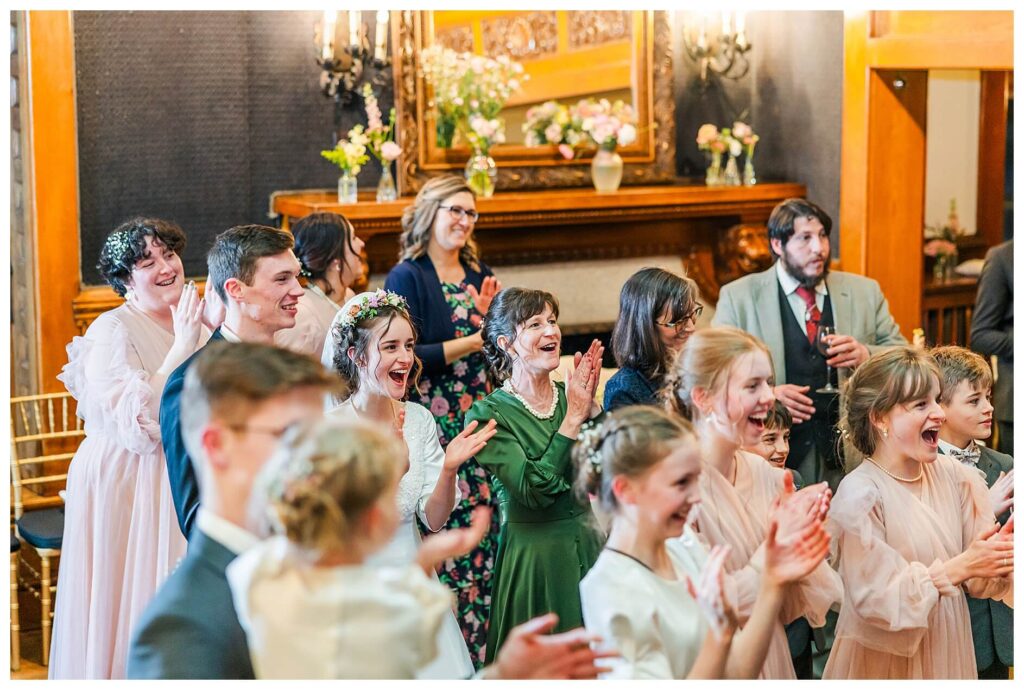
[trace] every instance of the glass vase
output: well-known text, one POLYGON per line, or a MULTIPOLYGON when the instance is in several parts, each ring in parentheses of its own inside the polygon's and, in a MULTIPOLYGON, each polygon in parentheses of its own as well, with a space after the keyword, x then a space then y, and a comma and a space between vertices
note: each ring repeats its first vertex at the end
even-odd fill
POLYGON ((397 192, 394 180, 391 171, 391 162, 381 162, 382 167, 380 179, 377 186, 376 195, 376 200, 378 203, 383 202, 393 201, 397 199, 397 192))
POLYGON ((348 171, 343 171, 338 180, 338 204, 353 204, 357 203, 357 177, 348 171))
POLYGON ((755 171, 752 161, 752 158, 749 154, 746 159, 743 171, 743 184, 747 186, 755 185, 757 182, 755 171))
POLYGON ((615 193, 621 184, 623 172, 623 162, 621 156, 613 150, 598 149, 593 159, 591 165, 592 182, 598 193, 615 193))
POLYGON ((736 159, 736 156, 730 154, 724 171, 722 184, 729 186, 737 186, 741 185, 741 180, 736 159))
POLYGON ((484 150, 475 149, 465 168, 465 177, 470 188, 480 197, 489 198, 494 194, 497 175, 497 167, 493 158, 484 150))
POLYGON ((706 172, 705 182, 707 186, 717 186, 722 184, 721 175, 721 154, 714 151, 707 152, 708 160, 708 164, 706 172))

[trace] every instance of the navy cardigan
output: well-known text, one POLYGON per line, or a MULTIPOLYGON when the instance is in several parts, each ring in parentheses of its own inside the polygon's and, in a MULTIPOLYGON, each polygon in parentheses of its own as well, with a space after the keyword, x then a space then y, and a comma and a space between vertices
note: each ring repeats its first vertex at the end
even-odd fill
MULTIPOLYGON (((436 271, 430 258, 425 254, 419 258, 403 260, 390 271, 385 280, 385 289, 402 295, 408 302, 409 310, 418 333, 418 337, 415 352, 422 362, 424 373, 429 376, 445 373, 450 366, 444 361, 443 342, 455 339, 456 335, 451 310, 446 301, 436 271)), ((490 268, 481 261, 479 271, 474 270, 464 262, 460 261, 465 273, 464 282, 480 291, 484 277, 493 275, 490 268)))

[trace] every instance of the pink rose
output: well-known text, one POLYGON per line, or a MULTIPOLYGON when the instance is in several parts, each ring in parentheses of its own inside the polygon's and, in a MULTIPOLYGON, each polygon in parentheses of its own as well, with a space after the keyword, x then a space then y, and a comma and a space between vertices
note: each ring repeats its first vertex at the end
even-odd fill
POLYGON ((431 401, 430 408, 431 414, 435 417, 442 417, 448 415, 450 408, 449 403, 443 397, 435 396, 431 401))
POLYGON ((545 137, 549 143, 554 143, 560 141, 562 129, 558 123, 551 123, 544 131, 545 137))
POLYGON ((394 142, 388 141, 383 144, 381 148, 381 156, 387 161, 393 161, 400 157, 402 150, 400 146, 394 142))
POLYGON ((699 128, 696 141, 699 146, 705 146, 710 144, 717 139, 719 135, 717 127, 712 124, 704 124, 699 128))
POLYGON ((562 156, 567 160, 572 160, 574 156, 574 151, 572 147, 567 144, 563 143, 558 145, 558 149, 562 156))
POLYGON ((735 138, 742 140, 752 135, 753 133, 752 129, 749 125, 738 121, 733 123, 732 133, 735 138))

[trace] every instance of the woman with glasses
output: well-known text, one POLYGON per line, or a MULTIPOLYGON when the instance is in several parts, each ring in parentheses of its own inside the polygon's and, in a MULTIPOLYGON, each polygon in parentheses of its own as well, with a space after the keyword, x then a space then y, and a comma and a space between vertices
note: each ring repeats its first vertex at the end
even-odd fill
POLYGON ((643 268, 626 281, 620 293, 620 313, 612 334, 611 346, 619 371, 607 381, 604 391, 604 408, 609 411, 628 405, 643 404, 658 405, 658 390, 674 358, 694 329, 704 307, 697 303, 698 289, 692 280, 658 268, 643 268))
MULTIPOLYGON (((463 430, 464 415, 471 405, 488 394, 485 358, 482 354, 481 321, 500 285, 487 265, 480 261, 472 234, 478 217, 475 195, 462 177, 447 175, 429 180, 403 214, 399 264, 386 277, 385 288, 405 298, 419 337, 414 351, 424 367, 418 385, 411 393, 412 400, 428 408, 435 420, 441 445, 445 446, 463 430)), ((491 590, 491 577, 497 548, 498 517, 495 509, 491 531, 472 552, 461 558, 445 562, 440 577, 457 594, 459 622, 473 661, 478 670, 483 664, 491 590)), ((450 528, 469 526, 471 513, 476 505, 495 505, 488 474, 472 458, 458 469, 458 482, 462 497, 447 523, 450 528)))

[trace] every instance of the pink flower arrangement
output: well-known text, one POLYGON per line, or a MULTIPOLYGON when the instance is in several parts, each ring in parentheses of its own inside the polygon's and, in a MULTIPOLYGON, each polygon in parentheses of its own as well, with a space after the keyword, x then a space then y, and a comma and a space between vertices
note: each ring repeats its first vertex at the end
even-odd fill
POLYGON ((368 151, 383 164, 389 163, 401 156, 401 147, 394 143, 396 108, 390 110, 388 123, 384 124, 378 102, 370 84, 365 83, 362 90, 368 121, 364 134, 367 140, 366 145, 368 151))
POLYGON ((721 153, 726 150, 727 144, 723 139, 717 127, 711 123, 706 123, 699 128, 696 140, 699 149, 710 151, 716 153, 721 153))
POLYGON ((570 107, 552 100, 528 109, 523 127, 527 146, 555 145, 564 159, 571 160, 576 156, 577 150, 594 146, 612 151, 618 146, 627 146, 637 140, 636 115, 632 106, 620 100, 613 104, 606 99, 584 99, 570 107))

